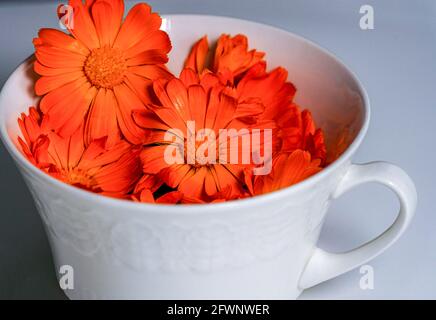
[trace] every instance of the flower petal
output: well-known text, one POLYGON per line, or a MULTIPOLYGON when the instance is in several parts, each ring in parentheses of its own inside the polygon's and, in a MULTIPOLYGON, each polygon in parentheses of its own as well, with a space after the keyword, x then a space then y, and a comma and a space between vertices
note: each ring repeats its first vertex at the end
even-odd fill
POLYGON ((182 193, 178 191, 171 191, 173 192, 169 192, 163 195, 156 200, 156 203, 167 204, 174 204, 178 203, 182 200, 184 196, 183 193, 182 193))
POLYGON ((205 122, 207 103, 207 97, 205 92, 202 86, 198 85, 193 85, 188 88, 189 107, 191 118, 196 124, 199 128, 203 128, 205 126, 205 122))
POLYGON ((165 66, 161 65, 141 65, 139 66, 132 66, 128 68, 128 71, 139 76, 141 76, 148 79, 155 80, 161 78, 168 79, 168 80, 174 77, 171 73, 165 66))
POLYGON ((182 164, 178 164, 176 165, 172 165, 163 169, 159 172, 159 176, 169 187, 173 188, 177 188, 177 187, 189 171, 191 167, 190 165, 182 164))
POLYGON ((85 56, 72 52, 65 49, 53 47, 45 45, 41 45, 36 47, 35 55, 40 63, 48 67, 55 68, 60 68, 64 69, 73 68, 81 68, 84 66, 86 58, 85 56))
POLYGON ((70 135, 84 122, 86 114, 88 110, 92 100, 95 96, 96 92, 95 88, 91 87, 86 82, 75 90, 69 91, 69 94, 58 100, 49 108, 47 112, 49 127, 53 129, 62 136, 65 137, 70 135))
POLYGON ((135 45, 150 34, 160 29, 161 23, 161 17, 157 14, 151 12, 151 7, 144 3, 139 3, 134 6, 129 12, 123 24, 122 25, 114 44, 114 47, 121 48, 125 50, 135 45))
POLYGON ((112 90, 101 88, 96 95, 86 119, 86 130, 85 139, 88 145, 92 141, 100 138, 107 137, 106 146, 111 147, 115 145, 120 139, 120 134, 117 122, 117 115, 116 111, 118 106, 112 90))
POLYGON ((171 49, 171 42, 167 33, 161 30, 158 30, 151 33, 147 36, 143 38, 135 45, 129 48, 125 53, 127 58, 132 58, 136 56, 145 51, 155 50, 160 52, 165 56, 171 49))
POLYGON ((90 86, 89 82, 85 77, 81 77, 72 82, 68 83, 61 87, 59 87, 49 92, 41 99, 40 104, 40 108, 43 113, 48 113, 51 108, 62 101, 67 105, 69 97, 76 93, 76 91, 86 85, 90 86))
POLYGON ((144 131, 139 127, 135 123, 132 116, 132 113, 134 110, 144 108, 144 106, 142 102, 130 88, 126 84, 122 84, 113 88, 116 99, 118 104, 117 113, 117 118, 118 124, 124 136, 127 140, 133 144, 139 144, 145 140, 144 131))
POLYGON ((149 190, 148 189, 144 189, 140 194, 140 201, 146 203, 155 203, 154 196, 153 198, 153 193, 149 190))
POLYGON ((35 93, 40 96, 41 96, 53 90, 65 85, 78 79, 85 76, 82 71, 73 71, 75 72, 66 73, 54 76, 44 76, 38 79, 35 84, 35 93))
POLYGON ((82 67, 62 68, 53 68, 45 66, 39 62, 40 61, 35 60, 34 65, 34 71, 38 74, 42 76, 55 76, 67 74, 72 73, 74 73, 78 71, 82 71, 83 69, 82 67))
POLYGON ((126 152, 123 156, 116 161, 103 167, 96 173, 95 178, 99 187, 105 192, 126 194, 132 190, 136 181, 137 181, 140 176, 141 169, 138 154, 137 152, 126 152))
POLYGON ((127 73, 126 74, 126 79, 125 81, 131 89, 132 89, 145 105, 149 104, 153 102, 154 95, 152 89, 152 80, 148 79, 145 78, 129 72, 127 73))
POLYGON ((204 37, 197 41, 194 45, 185 62, 184 67, 189 68, 193 70, 199 74, 205 69, 206 65, 206 59, 209 49, 208 41, 206 35, 204 37))
POLYGON ((121 25, 124 12, 124 2, 121 0, 100 0, 95 2, 92 6, 92 15, 95 25, 96 31, 98 35, 100 42, 100 46, 112 46, 118 34, 121 25))
POLYGON ((133 117, 136 124, 142 128, 147 129, 165 130, 165 131, 170 129, 170 127, 161 120, 154 112, 147 110, 134 110, 133 113, 133 117))
POLYGON ((167 54, 160 50, 153 49, 151 50, 144 51, 126 60, 127 66, 145 65, 164 64, 168 62, 168 59, 167 54))
POLYGON ((70 33, 73 34, 75 38, 82 42, 88 49, 93 49, 99 47, 100 43, 95 26, 91 18, 89 10, 83 4, 82 0, 70 0, 69 4, 73 9, 73 17, 72 24, 67 24, 67 27, 70 33))
POLYGON ((201 167, 197 169, 191 168, 189 172, 185 175, 181 182, 179 183, 178 190, 188 197, 198 198, 202 198, 204 194, 204 188, 205 178, 207 174, 207 167, 201 167))
POLYGON ((140 155, 143 166, 143 172, 147 174, 157 174, 163 169, 170 165, 165 161, 164 156, 166 145, 160 145, 158 146, 148 147, 144 148, 140 155))
POLYGON ((89 49, 79 41, 71 36, 66 34, 65 33, 55 29, 45 28, 41 28, 38 33, 39 38, 34 39, 35 46, 46 45, 51 47, 55 47, 70 51, 70 52, 86 56, 89 54, 89 49))

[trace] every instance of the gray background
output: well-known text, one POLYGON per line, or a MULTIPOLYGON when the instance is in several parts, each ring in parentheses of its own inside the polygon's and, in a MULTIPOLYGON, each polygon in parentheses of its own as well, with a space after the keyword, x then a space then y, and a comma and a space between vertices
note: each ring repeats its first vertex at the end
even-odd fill
MULTIPOLYGON (((436 118, 435 94, 436 90, 436 0, 402 1, 396 0, 374 1, 365 0, 359 1, 333 0, 329 1, 255 0, 160 0, 148 2, 160 13, 199 13, 232 16, 270 24, 293 32, 313 40, 337 55, 358 75, 367 89, 372 103, 372 120, 367 137, 355 158, 356 162, 383 160, 394 162, 404 168, 411 176, 417 185, 419 201, 416 217, 407 233, 388 251, 370 262, 375 271, 375 289, 362 291, 359 287, 360 273, 357 269, 308 290, 301 297, 306 299, 436 299, 436 218, 435 214, 436 118), (363 31, 359 28, 359 7, 364 4, 371 4, 375 11, 375 30, 363 31)), ((47 240, 30 195, 11 159, 0 143, 0 298, 66 299, 57 285, 47 240)), ((385 188, 375 185, 366 185, 347 194, 335 202, 330 212, 320 240, 320 247, 337 252, 350 249, 379 234, 394 220, 398 207, 397 199, 385 188)), ((0 6, 0 85, 4 82, 16 66, 33 51, 32 40, 39 27, 57 27, 55 12, 56 1, 1 1, 0 6)))

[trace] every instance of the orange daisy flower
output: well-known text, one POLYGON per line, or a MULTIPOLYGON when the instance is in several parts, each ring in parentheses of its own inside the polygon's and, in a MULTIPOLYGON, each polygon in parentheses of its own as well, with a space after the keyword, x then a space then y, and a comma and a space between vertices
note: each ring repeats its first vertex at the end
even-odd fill
POLYGON ((213 62, 214 63, 213 68, 214 72, 221 74, 229 74, 232 76, 228 79, 231 80, 237 77, 262 60, 265 54, 255 50, 248 50, 248 40, 246 36, 240 34, 233 37, 226 35, 222 35, 218 40, 213 62))
POLYGON ((279 135, 281 142, 281 151, 286 152, 291 152, 299 149, 308 151, 313 159, 319 159, 324 167, 326 163, 327 152, 322 130, 320 128, 316 128, 315 123, 309 110, 304 110, 300 113, 300 109, 297 105, 293 104, 292 107, 284 111, 281 118, 277 120, 279 128, 279 135))
POLYGON ((18 137, 18 141, 25 156, 30 161, 37 167, 42 168, 49 166, 49 160, 47 152, 49 141, 46 134, 48 131, 46 118, 43 122, 41 115, 34 106, 29 108, 28 115, 21 113, 21 117, 18 119, 18 123, 23 136, 24 140, 20 137, 18 137))
POLYGON ((309 152, 301 150, 296 150, 291 153, 282 152, 275 157, 273 161, 273 169, 269 175, 257 176, 253 176, 249 170, 245 170, 245 180, 251 195, 260 195, 288 187, 301 181, 317 173, 322 170, 320 159, 313 160, 309 152))
POLYGON ((190 68, 200 74, 208 70, 218 75, 224 83, 227 82, 233 83, 234 79, 248 70, 262 60, 265 54, 255 50, 248 50, 248 40, 246 36, 240 34, 233 37, 224 33, 218 40, 214 55, 213 60, 210 66, 207 63, 207 56, 209 52, 209 48, 208 41, 206 36, 200 39, 193 47, 185 62, 185 67, 190 68))
POLYGON ((311 153, 312 157, 321 159, 321 163, 325 165, 326 157, 326 150, 322 129, 317 129, 311 115, 308 110, 301 111, 300 107, 293 102, 296 92, 296 88, 292 83, 287 81, 288 73, 286 69, 279 67, 269 72, 266 71, 266 63, 263 59, 264 54, 253 50, 249 52, 247 38, 241 35, 231 38, 226 34, 219 38, 213 61, 208 63, 209 44, 206 37, 201 38, 193 47, 185 63, 185 67, 189 67, 202 76, 210 72, 216 73, 222 82, 228 86, 228 93, 240 102, 258 100, 265 108, 263 113, 258 117, 262 120, 274 120, 277 124, 277 137, 280 141, 281 147, 273 151, 291 152, 297 149, 307 150, 311 153))
MULTIPOLYGON (((275 127, 272 122, 257 122, 257 116, 264 111, 264 106, 256 101, 241 103, 227 94, 226 87, 221 84, 217 76, 210 73, 200 78, 192 69, 183 69, 179 79, 175 78, 171 80, 158 80, 154 82, 154 91, 160 102, 160 105, 149 105, 149 111, 140 111, 134 112, 134 118, 139 126, 149 130, 147 145, 141 153, 144 174, 156 174, 170 187, 182 192, 185 197, 209 201, 219 192, 226 190, 229 198, 242 196, 245 192, 243 185, 243 168, 252 166, 251 158, 253 150, 244 149, 241 142, 246 134, 250 140, 253 129, 266 129, 275 127), (199 145, 198 140, 194 141, 195 147, 190 150, 188 146, 188 138, 201 136, 203 129, 210 130, 199 145), (221 129, 233 130, 248 129, 243 135, 230 135, 223 138, 221 129), (165 154, 169 150, 173 150, 173 154, 179 155, 177 162, 169 164, 165 154), (232 152, 236 152, 239 162, 227 161, 232 152), (232 143, 233 139, 238 139, 237 151, 232 143), (206 146, 200 156, 198 151, 201 146, 206 146), (250 160, 245 164, 240 164, 243 158, 250 160), (190 122, 195 122, 195 129, 190 126, 190 122), (172 141, 168 141, 168 133, 172 141), (172 149, 167 148, 172 145, 172 149)), ((262 139, 257 152, 263 153, 263 143, 262 139)))
POLYGON ((139 150, 125 141, 121 141, 111 148, 107 148, 106 137, 91 141, 87 147, 84 143, 83 125, 69 137, 64 138, 52 131, 48 130, 48 119, 40 115, 33 106, 29 111, 29 115, 22 114, 20 119, 18 120, 24 139, 18 138, 24 153, 28 159, 38 167, 59 180, 78 187, 98 193, 114 197, 125 197, 133 188, 142 171, 139 158, 139 150))
POLYGON ((287 81, 288 75, 287 70, 281 67, 278 67, 269 72, 266 71, 266 63, 263 61, 258 63, 249 69, 234 86, 235 95, 238 100, 246 100, 254 97, 260 99, 265 106, 265 110, 261 117, 264 119, 273 119, 277 120, 282 119, 283 113, 287 110, 294 108, 293 102, 296 92, 296 88, 292 83, 287 81))
POLYGON ((292 101, 296 93, 296 89, 294 85, 287 81, 288 73, 284 68, 278 67, 270 72, 266 72, 266 63, 260 62, 247 71, 235 86, 235 96, 240 100, 251 99, 255 97, 261 100, 265 107, 265 110, 260 119, 272 119, 277 122, 278 132, 277 136, 280 139, 281 147, 280 151, 289 152, 299 149, 309 151, 314 159, 320 159, 323 166, 326 160, 326 149, 323 132, 320 128, 316 128, 311 112, 306 109, 302 111, 300 107, 292 101))
POLYGON ((66 23, 71 36, 54 29, 42 29, 34 40, 36 60, 33 68, 41 77, 35 84, 35 94, 42 96, 40 107, 43 113, 49 115, 50 126, 62 137, 67 137, 77 130, 85 121, 85 140, 87 144, 96 139, 107 137, 107 143, 112 146, 117 143, 121 133, 130 143, 140 144, 144 136, 143 131, 135 125, 131 116, 132 110, 140 108, 152 100, 149 91, 152 80, 161 77, 168 78, 172 76, 163 65, 168 61, 167 55, 171 48, 170 40, 165 32, 160 30, 161 19, 147 4, 141 3, 134 6, 123 21, 124 5, 123 0, 88 0, 85 4, 80 0, 70 0, 69 4, 73 9, 74 23, 71 27, 66 23))

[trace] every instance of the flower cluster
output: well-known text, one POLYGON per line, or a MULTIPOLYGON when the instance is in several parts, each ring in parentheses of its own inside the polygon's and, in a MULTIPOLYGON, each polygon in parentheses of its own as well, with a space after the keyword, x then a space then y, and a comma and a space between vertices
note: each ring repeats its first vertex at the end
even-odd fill
POLYGON ((34 40, 35 52, 34 70, 40 76, 35 85, 35 93, 41 97, 39 104, 18 119, 22 134, 19 140, 23 153, 33 164, 48 174, 69 184, 100 194, 137 201, 157 203, 206 203, 245 198, 270 192, 295 184, 320 171, 326 164, 326 149, 321 129, 317 129, 309 111, 303 110, 294 102, 296 87, 287 81, 288 72, 280 67, 268 71, 264 52, 249 49, 247 36, 241 35, 222 35, 211 50, 207 37, 200 38, 193 46, 178 77, 166 68, 171 47, 170 37, 161 29, 162 18, 145 3, 135 5, 124 18, 124 4, 122 0, 69 0, 74 16, 74 27, 69 28, 69 34, 53 29, 42 29, 34 40))

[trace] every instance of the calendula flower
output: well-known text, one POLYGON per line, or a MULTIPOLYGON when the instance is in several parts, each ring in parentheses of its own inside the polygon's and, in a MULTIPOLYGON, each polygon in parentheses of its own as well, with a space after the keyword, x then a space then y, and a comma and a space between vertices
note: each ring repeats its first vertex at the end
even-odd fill
POLYGON ((294 85, 287 81, 288 73, 284 68, 279 67, 269 72, 266 71, 266 64, 261 62, 249 69, 239 81, 234 88, 234 94, 239 101, 256 98, 260 99, 265 108, 260 118, 264 120, 271 119, 277 123, 278 131, 277 135, 281 143, 280 151, 289 152, 299 149, 309 151, 314 159, 321 159, 321 164, 325 164, 326 158, 326 149, 322 130, 316 126, 310 111, 306 109, 302 110, 293 100, 296 93, 296 89, 294 85))
POLYGON ((133 188, 141 173, 141 166, 139 158, 139 150, 125 141, 118 142, 115 146, 108 148, 105 137, 94 140, 85 147, 83 132, 83 125, 76 130, 71 136, 65 138, 48 129, 46 116, 42 117, 35 108, 30 108, 29 115, 22 114, 19 123, 24 139, 19 139, 24 154, 38 167, 54 177, 71 185, 102 194, 114 197, 125 197, 133 188))
MULTIPOLYGON (((264 130, 268 128, 272 128, 274 124, 270 122, 257 123, 257 116, 264 111, 264 106, 256 101, 241 103, 226 93, 226 87, 221 84, 217 76, 210 73, 200 78, 192 69, 184 69, 179 78, 154 81, 153 89, 160 102, 160 105, 149 105, 149 111, 134 111, 134 118, 139 126, 148 130, 148 141, 141 154, 144 174, 157 174, 169 187, 179 190, 186 197, 207 201, 211 201, 217 193, 227 189, 229 198, 242 196, 245 192, 243 184, 243 168, 252 166, 251 159, 253 149, 243 149, 241 141, 246 134, 251 140, 253 129, 264 130), (243 135, 227 135, 232 128, 237 133, 241 129, 247 129, 243 135), (177 154, 174 163, 168 163, 168 150, 172 150, 170 155, 177 154), (232 152, 236 154, 239 161, 234 162, 228 161, 232 152), (232 143, 235 139, 239 142, 235 151, 232 143), (249 160, 245 163, 240 162, 243 158, 249 160), (225 137, 222 129, 227 130, 225 137), (192 149, 188 146, 193 142, 192 149)), ((262 153, 264 140, 260 139, 257 152, 262 153)))
POLYGON ((203 71, 208 71, 213 72, 213 70, 207 70, 210 68, 206 61, 209 51, 209 46, 207 36, 204 36, 195 43, 192 47, 190 52, 185 61, 184 66, 185 68, 189 68, 196 72, 199 75, 203 74, 203 71))
POLYGON ((117 143, 121 133, 130 143, 139 144, 144 136, 142 130, 136 126, 131 117, 132 110, 140 108, 151 101, 149 90, 153 79, 172 76, 163 65, 168 61, 167 53, 171 50, 170 40, 165 32, 160 30, 161 19, 147 4, 141 3, 134 6, 123 21, 124 5, 123 0, 89 0, 84 3, 80 0, 70 0, 69 5, 73 10, 73 20, 67 25, 70 35, 54 29, 42 29, 34 40, 36 60, 33 68, 42 77, 35 83, 35 91, 37 95, 43 96, 40 103, 40 110, 49 116, 50 125, 61 137, 67 137, 74 132, 85 122, 85 140, 87 144, 96 139, 107 137, 107 143, 112 146, 117 143))
POLYGON ((280 127, 278 135, 281 141, 281 151, 286 152, 291 152, 300 149, 306 151, 308 151, 313 159, 319 159, 322 165, 326 165, 326 157, 327 153, 323 133, 321 129, 316 127, 310 111, 304 110, 301 112, 299 107, 294 103, 292 107, 283 112, 281 119, 277 119, 278 126, 280 127))
POLYGON ((262 60, 265 54, 262 52, 248 49, 248 40, 246 36, 240 34, 233 37, 224 33, 218 39, 212 62, 207 66, 207 58, 209 51, 208 41, 206 36, 200 39, 193 47, 185 62, 185 67, 190 68, 200 74, 207 70, 211 71, 219 76, 223 82, 228 82, 232 83, 238 76, 242 74, 262 60))
POLYGON ((225 74, 227 73, 231 74, 231 78, 228 80, 234 79, 262 60, 265 54, 255 50, 248 50, 248 40, 246 36, 240 34, 233 37, 226 35, 222 35, 218 40, 213 62, 213 70, 217 73, 225 74))
POLYGON ((294 85, 287 81, 288 73, 284 68, 279 67, 267 73, 265 63, 258 63, 247 71, 235 87, 235 96, 240 100, 256 97, 260 99, 265 106, 265 110, 260 119, 272 119, 276 121, 278 128, 278 137, 281 141, 281 147, 280 151, 289 152, 299 149, 309 151, 314 159, 321 159, 321 164, 325 164, 326 158, 326 149, 322 130, 316 126, 310 111, 306 109, 302 110, 293 100, 296 93, 296 89, 294 85))
POLYGON ((226 35, 219 37, 216 51, 212 62, 208 62, 209 46, 206 37, 201 38, 193 47, 185 62, 185 66, 192 69, 202 76, 210 72, 216 73, 221 82, 227 86, 227 92, 240 102, 257 100, 265 107, 264 112, 258 118, 263 121, 272 120, 277 123, 277 139, 280 140, 281 147, 274 150, 274 154, 279 151, 290 152, 300 149, 309 151, 314 159, 319 158, 324 165, 326 158, 326 150, 322 130, 316 127, 310 112, 306 110, 301 111, 300 107, 293 102, 296 92, 296 88, 291 82, 287 81, 288 73, 286 69, 278 67, 269 72, 266 71, 266 62, 262 59, 264 55, 254 50, 248 51, 248 45, 247 38, 241 35, 231 38, 226 35), (230 61, 225 57, 233 57, 230 61))
POLYGON ((248 99, 257 98, 261 100, 265 107, 265 111, 262 115, 262 119, 282 119, 283 113, 290 109, 294 108, 293 102, 296 92, 296 88, 292 83, 287 81, 288 75, 287 70, 281 67, 278 67, 269 72, 266 71, 266 63, 262 61, 250 68, 233 87, 235 97, 241 101, 248 99))
POLYGON ((219 39, 213 60, 207 59, 209 52, 209 46, 206 37, 201 38, 192 48, 185 62, 185 68, 190 68, 200 75, 200 77, 210 73, 215 73, 222 83, 228 87, 228 92, 239 101, 243 101, 257 99, 264 105, 265 109, 261 116, 262 119, 277 119, 282 117, 284 111, 291 108, 296 89, 292 83, 287 81, 288 73, 286 69, 278 67, 269 72, 266 71, 266 62, 261 58, 265 55, 254 50, 248 51, 248 45, 247 38, 241 34, 231 39, 228 35, 222 35, 219 39))
POLYGON ((32 164, 42 169, 50 166, 50 159, 47 152, 49 144, 49 140, 47 136, 49 130, 47 126, 47 119, 43 119, 41 115, 36 108, 33 106, 29 108, 28 115, 21 113, 21 115, 18 119, 18 123, 23 136, 24 140, 20 137, 18 137, 18 141, 25 156, 32 164))
POLYGON ((34 40, 36 60, 33 67, 40 76, 35 85, 35 91, 41 98, 38 108, 32 107, 17 120, 23 135, 18 140, 25 156, 37 167, 61 181, 97 193, 139 202, 173 204, 197 204, 235 200, 270 192, 295 184, 320 171, 326 164, 326 149, 322 130, 316 127, 310 112, 299 107, 294 101, 296 88, 288 79, 288 71, 280 67, 267 71, 264 53, 250 48, 244 35, 233 36, 222 34, 212 53, 206 37, 201 38, 193 47, 185 62, 185 68, 177 79, 165 67, 171 47, 167 34, 160 30, 162 19, 145 4, 134 5, 124 20, 124 2, 120 0, 70 0, 69 5, 73 10, 72 20, 69 16, 65 23, 70 35, 54 29, 42 29, 34 40))
POLYGON ((290 153, 283 152, 276 155, 273 161, 273 168, 271 174, 260 176, 253 176, 249 170, 245 170, 245 176, 247 187, 252 195, 260 195, 288 187, 301 181, 317 173, 322 170, 320 159, 313 160, 309 152, 301 150, 296 150, 290 153))

